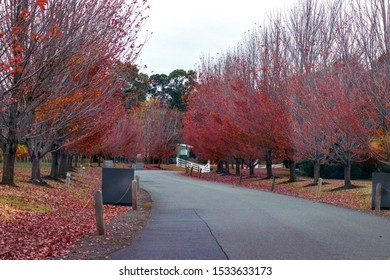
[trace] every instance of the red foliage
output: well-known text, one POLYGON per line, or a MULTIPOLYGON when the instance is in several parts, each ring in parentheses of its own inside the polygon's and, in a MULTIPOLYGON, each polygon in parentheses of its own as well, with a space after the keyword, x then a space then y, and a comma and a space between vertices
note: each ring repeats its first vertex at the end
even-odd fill
POLYGON ((241 134, 246 136, 245 137, 246 148, 248 149, 249 154, 259 155, 258 149, 263 150, 283 151, 289 144, 289 121, 285 106, 278 97, 260 88, 260 91, 253 94, 246 90, 239 90, 234 96, 234 118, 236 121, 237 130, 241 130, 241 134))
POLYGON ((226 137, 226 122, 222 114, 226 107, 224 103, 226 100, 223 95, 223 85, 221 81, 214 77, 210 77, 202 83, 196 85, 194 93, 189 96, 187 102, 188 109, 183 120, 184 127, 183 132, 186 143, 192 145, 194 151, 198 157, 213 160, 219 160, 223 159, 231 154, 232 140, 226 137))
POLYGON ((207 78, 203 78, 196 86, 193 94, 188 97, 188 109, 184 118, 184 133, 186 142, 194 147, 194 152, 202 158, 214 160, 223 160, 229 157, 241 158, 250 161, 256 160, 264 156, 265 151, 269 150, 285 152, 290 146, 289 139, 290 135, 289 122, 285 104, 277 93, 268 91, 269 87, 263 86, 254 89, 249 86, 244 74, 231 77, 230 73, 223 77, 213 74, 206 74, 207 78))
POLYGON ((48 5, 48 0, 36 0, 36 4, 43 10, 47 9, 46 8, 47 3, 48 5))
MULTIPOLYGON (((316 112, 317 124, 320 127, 327 126, 326 133, 326 137, 332 140, 329 153, 331 160, 343 164, 349 174, 352 162, 357 162, 368 159, 370 155, 368 146, 370 137, 374 132, 376 128, 377 111, 374 108, 374 104, 367 99, 365 89, 367 85, 367 75, 364 69, 357 63, 351 60, 348 64, 336 63, 331 67, 325 71, 316 79, 317 87, 321 94, 316 102, 321 112, 316 112)), ((345 179, 346 186, 350 186, 350 179, 348 174, 345 179)))
POLYGON ((131 64, 135 61, 143 44, 136 45, 138 34, 146 17, 142 14, 147 7, 146 1, 132 1, 128 3, 122 0, 100 1, 61 0, 55 1, 18 1, 1 2, 0 7, 1 38, 0 43, 1 62, 0 66, 2 94, 0 100, 1 105, 0 112, 4 127, 1 131, 1 143, 5 150, 3 180, 4 184, 14 184, 13 165, 18 142, 27 143, 30 155, 34 157, 34 163, 51 150, 57 149, 78 139, 91 136, 99 127, 97 120, 101 120, 100 129, 104 128, 108 114, 103 117, 101 112, 108 112, 107 108, 115 111, 112 100, 118 92, 123 92, 122 84, 115 72, 116 61, 124 61, 131 64))
POLYGON ((151 100, 143 103, 136 109, 135 113, 141 125, 141 131, 142 143, 144 146, 145 157, 157 158, 160 161, 176 153, 176 146, 179 142, 181 138, 181 129, 180 125, 181 117, 181 113, 176 109, 172 109, 158 100, 152 99, 151 100))
POLYGON ((130 159, 135 159, 138 154, 142 154, 141 125, 140 121, 135 116, 134 111, 125 115, 120 118, 112 125, 111 129, 109 129, 103 134, 103 138, 101 140, 103 152, 102 150, 102 155, 119 156, 124 156, 130 159))

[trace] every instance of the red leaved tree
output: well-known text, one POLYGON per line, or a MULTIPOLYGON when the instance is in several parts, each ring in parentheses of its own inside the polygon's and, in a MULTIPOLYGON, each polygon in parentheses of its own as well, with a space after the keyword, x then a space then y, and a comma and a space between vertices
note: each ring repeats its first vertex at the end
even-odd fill
POLYGON ((366 93, 364 89, 367 82, 367 73, 356 61, 349 61, 348 64, 336 63, 329 71, 321 82, 322 88, 326 88, 325 105, 324 112, 329 124, 334 128, 333 132, 334 142, 331 147, 331 151, 330 155, 333 160, 340 163, 344 166, 344 181, 347 188, 351 186, 351 169, 352 163, 366 160, 371 156, 369 152, 369 140, 376 128, 376 114, 373 104, 366 99, 366 93))
POLYGON ((142 127, 141 133, 144 150, 145 158, 150 159, 154 158, 158 160, 159 166, 163 160, 175 154, 177 145, 181 139, 181 113, 176 109, 171 108, 157 100, 152 99, 141 104, 136 113, 142 127))
MULTIPOLYGON (((233 54, 228 54, 220 59, 215 66, 212 61, 205 59, 202 60, 202 67, 200 71, 200 76, 192 92, 188 97, 188 101, 187 111, 184 117, 184 137, 187 143, 193 146, 193 149, 196 155, 201 158, 214 161, 218 163, 219 171, 222 171, 222 163, 232 157, 237 160, 242 158, 244 147, 241 140, 237 141, 239 131, 236 130, 233 118, 232 97, 233 91, 230 81, 235 70, 235 60, 233 54)), ((224 171, 228 172, 228 168, 224 171)))
MULTIPOLYGON (((2 66, 0 78, 2 95, 1 99, 2 135, 0 143, 4 152, 3 183, 14 185, 14 165, 17 142, 30 143, 30 148, 46 141, 35 141, 43 135, 50 136, 55 129, 62 137, 70 131, 63 126, 72 127, 73 132, 78 127, 73 125, 77 114, 82 115, 82 111, 100 102, 90 102, 85 109, 80 109, 86 102, 79 104, 79 111, 73 112, 73 116, 55 120, 60 114, 60 103, 69 104, 75 101, 90 99, 94 94, 108 97, 118 90, 120 85, 110 73, 115 61, 120 58, 132 62, 137 57, 140 47, 136 45, 137 35, 145 18, 142 14, 146 6, 146 1, 133 1, 128 5, 125 0, 105 1, 100 2, 72 0, 68 1, 35 1, 19 0, 0 2, 0 35, 0 51, 2 66), (45 105, 53 115, 42 117, 42 109, 45 105), (115 86, 107 94, 108 85, 115 86), (110 83, 107 79, 108 75, 112 79, 110 83), (100 87, 105 82, 106 89, 100 87), (54 102, 54 104, 46 106, 48 102, 54 102), (76 97, 84 94, 86 97, 76 97)), ((63 144, 64 140, 50 139, 59 145, 63 144)), ((40 157, 45 152, 35 152, 33 157, 40 157)), ((72 106, 77 110, 77 105, 72 106)))

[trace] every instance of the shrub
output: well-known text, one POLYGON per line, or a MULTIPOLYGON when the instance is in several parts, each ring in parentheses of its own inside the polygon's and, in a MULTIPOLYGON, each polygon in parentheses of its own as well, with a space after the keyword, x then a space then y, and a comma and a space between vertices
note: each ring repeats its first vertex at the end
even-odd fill
MULTIPOLYGON (((351 180, 366 179, 370 179, 373 172, 381 172, 390 173, 390 167, 384 164, 374 160, 370 160, 365 162, 352 165, 351 172, 351 180)), ((321 165, 321 169, 320 174, 321 178, 328 179, 344 179, 344 169, 343 165, 337 164, 325 164, 321 165)), ((299 170, 298 174, 304 176, 313 177, 314 168, 313 161, 305 160, 296 165, 299 170)))

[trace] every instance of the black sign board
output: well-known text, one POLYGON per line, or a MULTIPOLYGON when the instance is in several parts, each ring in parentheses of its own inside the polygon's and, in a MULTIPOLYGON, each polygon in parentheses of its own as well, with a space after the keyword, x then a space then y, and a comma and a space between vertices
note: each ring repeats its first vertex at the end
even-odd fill
POLYGON ((375 206, 376 187, 378 183, 381 183, 382 187, 381 192, 381 203, 380 208, 383 209, 390 209, 390 173, 373 173, 372 176, 372 209, 375 209, 376 204, 375 206))
POLYGON ((134 169, 124 168, 103 168, 102 177, 102 188, 103 204, 122 205, 132 205, 132 182, 134 179, 134 169))

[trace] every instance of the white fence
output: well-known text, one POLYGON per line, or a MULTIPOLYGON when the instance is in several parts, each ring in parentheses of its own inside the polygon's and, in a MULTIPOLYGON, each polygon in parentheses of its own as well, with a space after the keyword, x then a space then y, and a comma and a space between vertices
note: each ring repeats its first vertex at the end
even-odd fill
POLYGON ((209 172, 210 172, 210 163, 209 161, 206 165, 202 165, 185 160, 180 158, 176 158, 176 165, 183 168, 193 168, 193 171, 197 172, 201 171, 202 173, 209 172))

